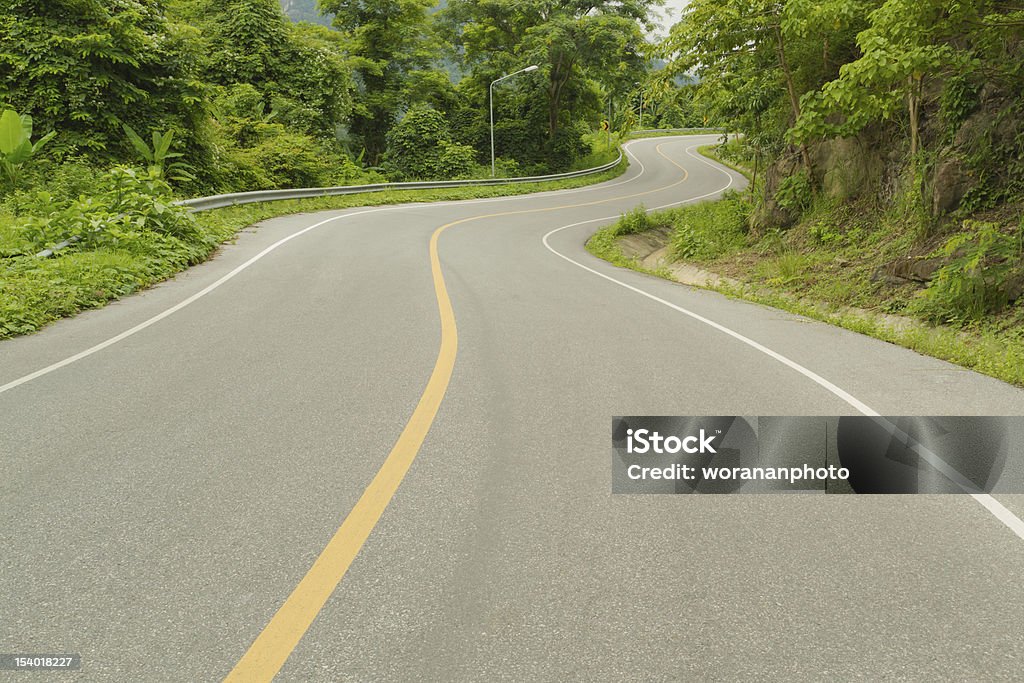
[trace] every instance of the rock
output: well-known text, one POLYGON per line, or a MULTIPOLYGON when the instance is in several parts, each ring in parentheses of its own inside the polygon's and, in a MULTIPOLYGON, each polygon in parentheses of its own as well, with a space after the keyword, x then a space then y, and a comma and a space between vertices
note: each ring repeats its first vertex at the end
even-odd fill
POLYGON ((932 204, 932 214, 936 217, 941 216, 956 209, 965 195, 973 184, 973 180, 965 170, 962 160, 956 156, 944 156, 936 164, 931 184, 932 204))
POLYGON ((945 259, 936 257, 930 258, 913 258, 901 260, 892 264, 889 271, 894 276, 906 280, 910 280, 920 282, 929 282, 934 276, 935 271, 945 264, 945 259))
POLYGON ((772 229, 784 229, 792 226, 796 222, 796 217, 782 207, 775 201, 774 197, 782 181, 799 171, 801 163, 799 155, 794 150, 778 158, 767 170, 765 176, 765 200, 751 216, 751 229, 756 235, 772 229))
POLYGON ((885 160, 859 136, 826 140, 815 146, 812 160, 814 167, 815 180, 826 194, 840 200, 846 200, 855 198, 870 190, 882 173, 885 160))
POLYGON ((1008 280, 1006 284, 1006 290, 1009 302, 1014 302, 1020 299, 1024 294, 1024 275, 1017 275, 1008 280))
POLYGON ((891 272, 891 267, 887 266, 880 266, 873 272, 870 278, 871 282, 892 285, 901 285, 906 283, 906 280, 898 277, 891 272))

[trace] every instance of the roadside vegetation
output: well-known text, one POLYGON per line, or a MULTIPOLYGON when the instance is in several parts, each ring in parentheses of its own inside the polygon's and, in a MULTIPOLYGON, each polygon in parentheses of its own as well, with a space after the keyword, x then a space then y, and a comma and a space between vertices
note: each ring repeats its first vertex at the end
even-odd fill
POLYGON ((694 0, 664 46, 673 59, 669 69, 699 74, 693 97, 729 128, 745 131, 743 137, 701 151, 747 175, 750 189, 712 202, 642 216, 631 214, 593 238, 590 250, 625 265, 617 240, 639 229, 660 231, 672 259, 696 265, 736 283, 717 287, 725 292, 839 324, 1024 385, 1024 84, 1024 13, 995 2, 946 3, 887 0, 765 4, 756 12, 742 12, 733 0, 694 0))
MULTIPOLYGON (((612 175, 556 183, 409 193, 393 192, 191 214, 173 204, 180 199, 226 192, 491 176, 488 92, 491 81, 533 63, 538 68, 501 82, 494 89, 496 176, 505 177, 549 174, 601 165, 616 158, 618 138, 638 116, 639 91, 649 81, 650 46, 644 41, 652 0, 550 6, 544 2, 451 0, 441 10, 430 0, 404 0, 376 5, 323 0, 317 23, 293 23, 276 0, 58 0, 48 3, 13 0, 0 10, 0 229, 0 338, 31 332, 50 321, 141 289, 206 258, 241 226, 279 213, 401 201, 479 197, 578 186, 612 175), (611 143, 599 127, 613 104, 611 143), (35 254, 60 245, 50 259, 35 254)), ((694 125, 693 109, 681 87, 664 86, 647 94, 646 121, 667 126, 694 125)), ((309 20, 310 3, 286 6, 309 20)))
POLYGON ((0 248, 11 254, 0 273, 0 339, 33 332, 58 319, 144 289, 208 258, 224 242, 231 239, 240 229, 276 216, 325 210, 404 203, 486 198, 574 188, 611 179, 625 171, 626 162, 595 176, 533 183, 426 190, 398 190, 235 206, 196 214, 169 205, 170 196, 159 194, 164 188, 149 181, 132 180, 132 187, 122 186, 116 198, 105 194, 87 208, 108 220, 101 231, 93 231, 94 221, 84 224, 86 240, 60 252, 58 257, 42 259, 30 255, 53 238, 31 241, 24 231, 12 231, 9 224, 0 224, 0 248), (159 222, 152 217, 159 212, 159 222))

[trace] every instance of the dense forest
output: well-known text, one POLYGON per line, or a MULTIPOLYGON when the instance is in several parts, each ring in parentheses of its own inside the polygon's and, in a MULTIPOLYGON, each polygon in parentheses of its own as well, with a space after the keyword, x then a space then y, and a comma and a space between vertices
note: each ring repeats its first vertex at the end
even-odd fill
MULTIPOLYGON (((643 32, 651 0, 589 4, 530 2, 454 2, 440 8, 429 0, 354 3, 323 0, 319 7, 333 26, 289 20, 276 0, 129 0, 39 3, 12 1, 0 15, 4 48, 0 103, 32 119, 35 131, 57 133, 40 155, 47 163, 101 167, 140 160, 132 129, 147 141, 152 133, 171 133, 181 173, 166 178, 183 194, 341 183, 383 176, 395 179, 466 176, 479 172, 488 152, 487 87, 491 80, 533 62, 542 68, 503 85, 496 102, 497 144, 505 172, 559 171, 570 167, 592 150, 582 139, 600 120, 608 96, 622 95, 643 77, 646 63, 643 32), (458 62, 465 76, 454 84, 445 65, 458 62)), ((286 3, 293 17, 310 20, 310 3, 286 3)), ((29 177, 7 184, 8 191, 31 184, 29 177)))
POLYGON ((716 237, 721 244, 753 246, 764 240, 809 240, 834 253, 855 247, 886 256, 885 268, 865 257, 853 279, 866 290, 902 279, 885 305, 897 311, 917 308, 933 320, 963 321, 1008 307, 1022 291, 1020 206, 1024 190, 1023 11, 1009 3, 983 0, 691 0, 665 40, 649 40, 658 0, 387 0, 228 0, 6 0, 0 14, 0 259, 17 271, 24 257, 59 240, 85 235, 78 249, 113 249, 142 235, 189 241, 194 220, 168 205, 177 197, 247 190, 490 175, 489 84, 531 64, 538 67, 495 86, 495 137, 499 175, 555 173, 593 163, 605 150, 596 131, 605 118, 618 133, 642 127, 720 126, 743 136, 718 152, 728 161, 749 167, 753 182, 747 195, 727 199, 731 217, 716 237))

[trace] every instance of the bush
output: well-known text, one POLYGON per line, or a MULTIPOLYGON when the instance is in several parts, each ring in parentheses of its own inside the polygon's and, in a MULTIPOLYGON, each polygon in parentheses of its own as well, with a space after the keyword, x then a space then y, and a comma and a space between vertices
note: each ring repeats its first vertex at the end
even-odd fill
POLYGON ((282 126, 275 134, 265 138, 254 147, 243 150, 236 159, 252 167, 261 189, 315 187, 333 184, 336 166, 340 159, 329 154, 320 143, 305 135, 285 131, 282 126))
POLYGON ((471 147, 453 142, 447 122, 441 113, 427 105, 414 105, 405 115, 387 134, 387 147, 383 160, 384 169, 393 180, 418 180, 451 179, 467 176, 475 165, 475 150, 471 147))
POLYGON ((187 209, 173 206, 170 187, 153 171, 141 171, 128 167, 116 167, 101 177, 96 196, 80 196, 68 205, 63 205, 47 192, 37 192, 32 204, 37 213, 20 219, 14 227, 21 240, 20 253, 31 253, 77 236, 80 247, 119 246, 136 241, 142 233, 154 233, 187 240, 194 237, 194 218, 187 209))
POLYGON ((622 215, 615 229, 615 234, 620 235, 635 234, 644 232, 651 228, 652 224, 646 209, 642 204, 622 215))
POLYGON ((576 161, 591 152, 590 146, 583 137, 589 133, 588 127, 582 122, 577 122, 572 125, 559 128, 549 146, 548 153, 550 172, 555 173, 565 171, 573 167, 576 161))
POLYGON ((442 146, 435 170, 438 177, 446 179, 458 179, 470 177, 475 166, 476 151, 471 146, 446 141, 442 146))
POLYGON ((953 322, 960 323, 978 320, 987 314, 997 312, 1006 306, 1010 299, 1010 285, 1024 275, 1024 220, 1014 233, 1003 233, 995 223, 965 221, 964 231, 954 236, 932 255, 950 259, 945 265, 938 269, 929 285, 911 305, 911 310, 935 322, 953 322))
POLYGON ((795 215, 799 215, 809 207, 813 200, 813 192, 810 179, 806 169, 782 180, 775 195, 775 199, 779 206, 795 215))

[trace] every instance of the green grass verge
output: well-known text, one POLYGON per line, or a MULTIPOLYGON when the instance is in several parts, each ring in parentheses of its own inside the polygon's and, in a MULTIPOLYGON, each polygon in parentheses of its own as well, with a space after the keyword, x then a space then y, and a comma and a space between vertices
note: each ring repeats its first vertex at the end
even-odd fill
POLYGON ((717 153, 720 144, 712 144, 698 147, 697 151, 702 155, 732 169, 742 174, 748 181, 752 181, 753 177, 753 169, 739 163, 724 158, 717 153))
MULTIPOLYGON (((1024 306, 991 323, 962 327, 942 326, 905 318, 896 322, 882 313, 864 309, 850 309, 850 305, 879 305, 866 291, 870 286, 868 269, 846 278, 820 276, 836 257, 854 262, 858 256, 851 249, 880 253, 887 247, 878 242, 880 230, 859 229, 847 251, 839 250, 834 240, 828 242, 828 254, 810 249, 801 251, 777 235, 764 237, 751 246, 742 246, 736 241, 726 240, 725 252, 704 252, 700 250, 704 234, 723 225, 723 217, 732 215, 730 204, 745 200, 735 197, 641 216, 635 211, 623 216, 618 223, 597 231, 586 244, 589 252, 616 265, 669 279, 673 278, 667 269, 652 270, 641 267, 638 261, 624 255, 618 245, 620 236, 659 227, 673 228, 673 242, 685 243, 698 251, 686 260, 711 265, 713 271, 720 272, 717 266, 733 258, 727 276, 747 281, 739 286, 720 285, 707 288, 735 298, 777 308, 906 347, 923 354, 942 359, 1022 387, 1024 381, 1024 306)), ((820 224, 812 220, 809 225, 821 232, 820 224)), ((702 147, 705 156, 721 161, 702 147)))
POLYGON ((70 248, 49 259, 38 259, 33 256, 10 256, 19 252, 21 236, 0 231, 0 237, 10 250, 9 254, 0 253, 0 339, 31 333, 60 318, 73 315, 83 310, 102 306, 111 301, 146 288, 208 258, 220 244, 232 238, 240 229, 269 218, 291 214, 412 202, 429 202, 486 198, 577 188, 605 181, 621 175, 629 165, 625 159, 613 169, 593 176, 544 182, 425 190, 403 190, 243 205, 196 214, 196 229, 186 238, 171 237, 150 232, 117 245, 86 249, 82 247, 70 248))

